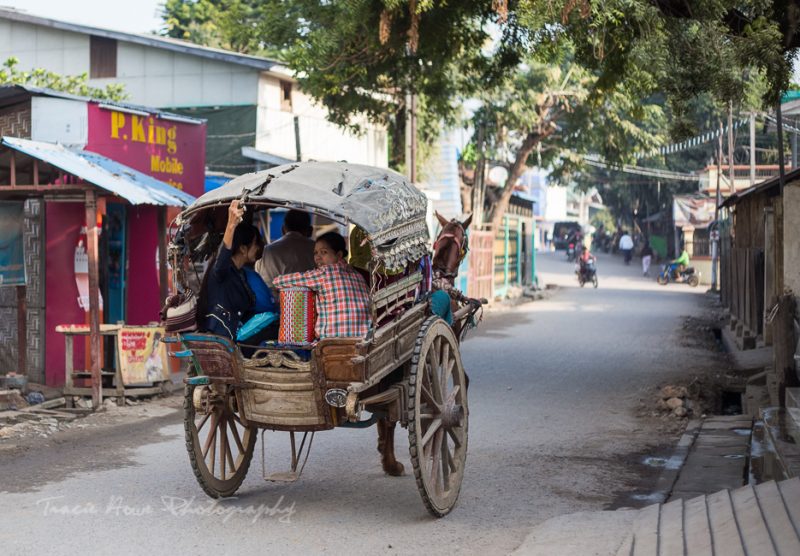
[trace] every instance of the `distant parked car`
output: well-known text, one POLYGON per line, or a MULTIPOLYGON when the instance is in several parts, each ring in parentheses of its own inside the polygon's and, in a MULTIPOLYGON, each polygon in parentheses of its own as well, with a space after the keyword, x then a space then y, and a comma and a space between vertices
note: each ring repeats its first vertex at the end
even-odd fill
POLYGON ((568 245, 568 238, 576 231, 581 231, 582 229, 578 222, 570 221, 563 221, 561 222, 555 222, 553 229, 553 245, 556 250, 566 250, 568 245))

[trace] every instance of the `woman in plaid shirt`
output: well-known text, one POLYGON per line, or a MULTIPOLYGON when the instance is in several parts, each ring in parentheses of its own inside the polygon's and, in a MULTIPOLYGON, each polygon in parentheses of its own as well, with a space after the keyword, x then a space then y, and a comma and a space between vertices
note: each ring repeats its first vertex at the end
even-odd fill
POLYGON ((275 288, 303 287, 315 291, 317 298, 317 318, 315 330, 318 338, 337 337, 365 337, 370 327, 369 292, 363 277, 346 263, 347 250, 344 238, 336 232, 329 232, 316 239, 314 251, 314 258, 317 268, 308 272, 285 274, 274 279, 275 288))

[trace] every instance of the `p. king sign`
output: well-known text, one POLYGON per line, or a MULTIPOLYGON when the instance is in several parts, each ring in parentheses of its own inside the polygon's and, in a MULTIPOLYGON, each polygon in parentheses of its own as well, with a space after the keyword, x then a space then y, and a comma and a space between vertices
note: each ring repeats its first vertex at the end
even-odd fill
POLYGON ((202 195, 204 190, 206 123, 200 122, 194 123, 187 119, 173 119, 139 111, 117 110, 112 106, 90 103, 88 107, 88 139, 86 150, 101 154, 180 189, 196 197, 202 195))

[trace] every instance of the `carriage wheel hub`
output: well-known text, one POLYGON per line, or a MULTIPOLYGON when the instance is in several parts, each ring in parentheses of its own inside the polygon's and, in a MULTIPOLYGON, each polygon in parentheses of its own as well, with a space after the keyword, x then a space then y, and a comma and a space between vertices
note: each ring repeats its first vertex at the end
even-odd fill
POLYGON ((463 406, 452 401, 448 401, 445 405, 441 414, 442 424, 445 428, 451 428, 459 426, 462 420, 464 413, 463 406))

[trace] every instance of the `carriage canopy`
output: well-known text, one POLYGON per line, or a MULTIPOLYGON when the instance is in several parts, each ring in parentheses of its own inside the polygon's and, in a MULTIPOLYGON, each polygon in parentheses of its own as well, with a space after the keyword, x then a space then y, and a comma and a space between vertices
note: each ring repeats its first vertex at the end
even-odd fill
POLYGON ((235 198, 251 204, 284 207, 321 215, 344 224, 353 224, 364 230, 373 248, 373 254, 392 267, 420 258, 428 251, 428 235, 426 223, 427 198, 400 174, 391 170, 341 162, 316 162, 312 161, 288 164, 262 171, 243 175, 202 196, 181 214, 182 224, 194 227, 202 221, 207 222, 208 215, 225 207, 235 198))

